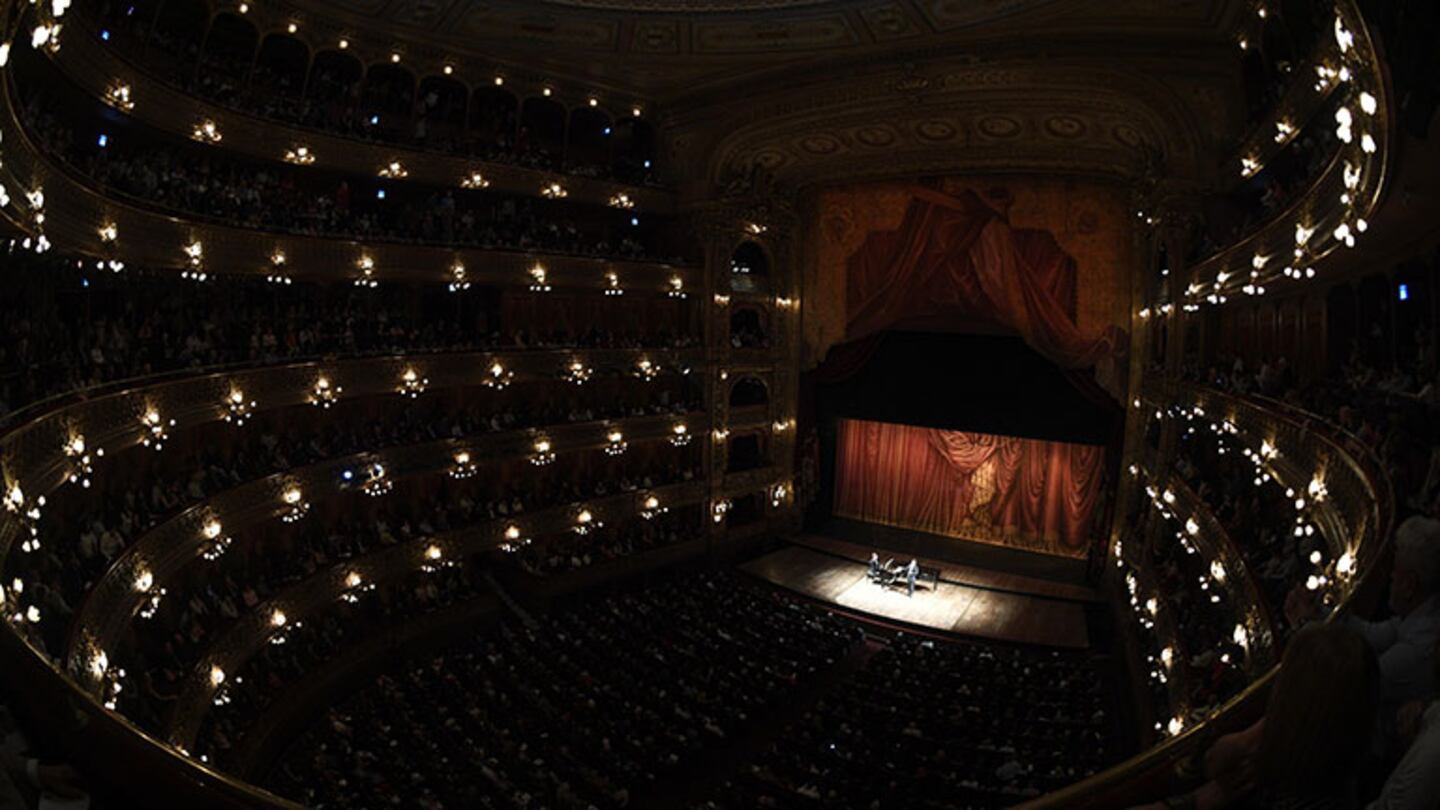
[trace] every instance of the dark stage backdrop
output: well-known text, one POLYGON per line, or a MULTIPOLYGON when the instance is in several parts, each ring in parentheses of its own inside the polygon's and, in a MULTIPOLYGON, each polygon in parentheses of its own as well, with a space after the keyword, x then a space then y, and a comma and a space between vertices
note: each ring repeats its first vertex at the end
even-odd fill
POLYGON ((1101 496, 1105 452, 1104 447, 841 418, 838 424, 833 512, 835 516, 1077 559, 1088 553, 1092 520, 1101 496))

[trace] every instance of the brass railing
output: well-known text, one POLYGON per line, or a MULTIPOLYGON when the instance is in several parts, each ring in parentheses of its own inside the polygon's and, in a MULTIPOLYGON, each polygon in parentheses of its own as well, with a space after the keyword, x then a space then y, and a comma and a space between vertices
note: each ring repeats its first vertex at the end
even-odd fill
MULTIPOLYGON (((1337 580, 1332 600, 1336 616, 1367 595, 1381 578, 1394 509, 1390 485, 1379 468, 1359 459, 1328 435, 1315 430, 1313 425, 1257 402, 1204 387, 1161 380, 1149 380, 1142 393, 1145 412, 1159 404, 1202 408, 1207 417, 1228 420, 1240 430, 1237 438, 1257 448, 1263 440, 1280 450, 1266 467, 1281 484, 1303 492, 1317 472, 1322 474, 1326 490, 1323 503, 1311 507, 1315 522, 1331 554, 1327 562, 1331 571, 1340 554, 1352 554, 1354 573, 1337 580)), ((1218 734, 1239 729, 1258 718, 1277 668, 1273 665, 1246 688, 1212 712, 1208 718, 1111 769, 1026 804, 1030 808, 1107 808, 1151 801, 1193 785, 1199 775, 1195 764, 1218 734)))
POLYGON ((197 121, 212 120, 223 134, 223 148, 270 161, 282 161, 285 151, 301 144, 309 148, 317 168, 373 178, 378 168, 397 158, 408 169, 408 181, 459 188, 460 180, 478 169, 489 183, 488 190, 539 197, 544 184, 559 180, 567 189, 569 201, 605 206, 616 192, 624 192, 638 209, 653 215, 673 213, 676 193, 668 189, 601 179, 455 155, 436 150, 350 137, 325 130, 267 118, 195 96, 158 76, 113 45, 103 44, 99 25, 88 8, 77 3, 77 11, 66 16, 64 38, 73 44, 52 55, 54 60, 75 83, 99 100, 105 100, 111 87, 128 84, 134 107, 128 114, 139 121, 182 138, 189 138, 197 121))
POLYGON ((343 281, 361 277, 361 260, 369 260, 374 278, 380 281, 404 279, 446 284, 452 267, 460 261, 470 281, 522 288, 532 283, 530 272, 538 263, 547 270, 547 283, 556 288, 605 289, 612 286, 605 273, 614 272, 621 289, 661 294, 670 290, 674 277, 693 290, 701 286, 701 269, 662 262, 595 258, 527 251, 416 244, 355 238, 313 236, 237 227, 149 210, 97 190, 68 167, 50 161, 17 117, 12 76, 0 76, 0 141, 4 148, 3 185, 16 195, 15 203, 0 210, 19 229, 35 236, 43 233, 54 250, 153 268, 192 269, 185 248, 198 243, 202 249, 196 265, 207 273, 266 275, 276 272, 270 258, 279 251, 286 256, 284 271, 292 276, 343 281), (43 192, 43 209, 36 209, 22 196, 36 190, 43 192), (107 242, 99 233, 104 225, 115 225, 115 238, 107 242))
MULTIPOLYGON (((341 494, 342 471, 382 463, 393 486, 412 478, 446 472, 452 465, 455 452, 468 449, 480 467, 502 461, 522 459, 532 454, 536 431, 527 429, 362 452, 332 459, 251 481, 195 504, 141 535, 110 566, 86 595, 72 628, 68 657, 70 671, 84 687, 99 689, 99 679, 89 664, 97 652, 112 650, 156 588, 171 582, 175 575, 206 551, 205 523, 216 519, 227 535, 239 536, 261 524, 280 518, 288 508, 281 496, 290 486, 298 486, 312 504, 341 494), (134 586, 142 571, 153 585, 141 591, 134 586)), ((707 424, 703 411, 676 417, 640 417, 622 420, 559 425, 543 429, 560 457, 579 451, 603 448, 607 443, 606 435, 613 425, 621 427, 629 444, 663 441, 673 435, 671 429, 677 418, 703 430, 707 424)), ((532 532, 528 515, 521 523, 532 532)))
MULTIPOLYGON (((245 615, 208 648, 203 659, 187 679, 178 698, 167 735, 173 745, 190 747, 219 686, 209 675, 215 667, 224 672, 233 672, 262 648, 277 631, 270 621, 273 611, 281 608, 290 621, 303 620, 334 603, 347 588, 347 577, 355 571, 368 583, 383 585, 413 572, 432 558, 430 549, 439 548, 442 560, 458 560, 479 552, 500 547, 510 519, 501 519, 378 550, 343 563, 280 592, 245 615)), ((599 521, 612 522, 636 514, 649 493, 625 493, 582 503, 599 521)), ((526 532, 538 535, 563 531, 574 525, 578 502, 525 515, 526 532)), ((702 480, 655 488, 652 492, 668 506, 674 509, 704 501, 706 485, 702 480)))

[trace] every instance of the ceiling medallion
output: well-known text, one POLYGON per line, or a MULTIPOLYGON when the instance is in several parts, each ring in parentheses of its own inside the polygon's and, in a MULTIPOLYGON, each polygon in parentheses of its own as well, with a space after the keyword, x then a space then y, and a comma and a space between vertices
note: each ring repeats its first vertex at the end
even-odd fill
POLYGON ((935 142, 951 140, 956 137, 957 131, 953 125, 945 121, 937 120, 927 120, 919 123, 916 128, 917 135, 924 140, 935 142))
POLYGON ((836 139, 828 135, 813 135, 802 139, 800 145, 807 152, 818 155, 827 155, 832 154, 839 150, 840 144, 836 139))
POLYGON ((1077 138, 1084 134, 1086 127, 1082 121, 1071 116, 1057 115, 1047 119, 1045 123, 1046 130, 1053 136, 1066 139, 1072 139, 1077 138))
POLYGON ((979 122, 979 129, 983 134, 992 138, 1011 138, 1019 134, 1022 128, 1020 122, 1012 118, 992 115, 984 118, 979 122))
POLYGON ((705 13, 789 9, 823 5, 831 0, 542 0, 549 4, 601 10, 628 11, 705 13))
POLYGON ((868 126, 858 129, 854 134, 855 138, 866 146, 878 148, 889 146, 895 142, 896 138, 895 133, 888 128, 876 126, 868 126))
POLYGON ((1112 131, 1113 137, 1122 144, 1129 147, 1139 147, 1143 141, 1141 134, 1133 127, 1127 124, 1118 124, 1112 131))

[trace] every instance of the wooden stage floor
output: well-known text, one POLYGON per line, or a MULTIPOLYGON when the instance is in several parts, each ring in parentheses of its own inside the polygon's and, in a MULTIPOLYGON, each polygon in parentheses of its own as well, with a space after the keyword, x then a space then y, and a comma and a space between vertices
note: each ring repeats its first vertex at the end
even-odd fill
MULTIPOLYGON (((944 571, 937 589, 930 579, 918 585, 912 598, 902 589, 884 589, 868 580, 865 563, 843 555, 804 545, 791 545, 741 566, 741 570, 816 600, 832 603, 843 609, 944 632, 1019 643, 1070 648, 1089 648, 1084 600, 952 581, 951 571, 944 571)), ((1066 596, 1080 596, 1078 587, 1066 596)))

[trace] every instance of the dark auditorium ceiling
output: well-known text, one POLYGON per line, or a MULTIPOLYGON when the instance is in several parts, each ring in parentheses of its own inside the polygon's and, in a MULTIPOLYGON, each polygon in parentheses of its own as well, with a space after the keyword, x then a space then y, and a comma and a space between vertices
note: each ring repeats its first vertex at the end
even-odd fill
POLYGON ((323 0, 291 0, 278 8, 373 41, 416 42, 459 59, 524 65, 529 72, 657 103, 673 162, 695 161, 686 174, 723 185, 744 182, 757 171, 793 186, 837 178, 927 171, 980 170, 1056 171, 1131 179, 1147 174, 1181 178, 1211 178, 1240 127, 1237 31, 1252 5, 1240 0, 352 0, 344 6, 323 0))
POLYGON ((356 32, 423 41, 461 56, 508 59, 576 78, 587 78, 663 101, 729 85, 768 69, 888 57, 923 58, 929 53, 974 47, 976 55, 1023 53, 1042 60, 1080 51, 1118 56, 1114 34, 1129 31, 1137 48, 1170 55, 1229 40, 1223 33, 1242 4, 1233 0, 351 0, 343 5, 323 0, 291 0, 286 4, 304 17, 353 27, 356 32))

